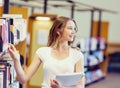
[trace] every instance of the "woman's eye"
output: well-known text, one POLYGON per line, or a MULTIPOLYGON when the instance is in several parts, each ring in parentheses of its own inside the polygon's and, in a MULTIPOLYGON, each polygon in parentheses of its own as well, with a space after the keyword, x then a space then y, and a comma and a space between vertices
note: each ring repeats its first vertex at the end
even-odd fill
POLYGON ((67 28, 71 30, 74 28, 67 28))
POLYGON ((68 28, 68 30, 72 30, 76 31, 76 28, 68 28))
POLYGON ((74 28, 75 31, 78 29, 74 28))

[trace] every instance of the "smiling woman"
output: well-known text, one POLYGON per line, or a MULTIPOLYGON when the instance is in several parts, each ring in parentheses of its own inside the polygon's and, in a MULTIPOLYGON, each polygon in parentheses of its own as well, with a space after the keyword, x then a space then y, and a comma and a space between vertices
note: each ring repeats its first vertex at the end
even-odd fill
POLYGON ((72 44, 74 41, 75 34, 77 31, 77 27, 76 22, 72 19, 67 17, 59 16, 54 22, 50 30, 49 35, 47 47, 44 47, 38 48, 33 58, 33 60, 31 64, 26 71, 27 72, 24 72, 20 64, 19 59, 19 54, 13 45, 10 44, 9 46, 9 50, 10 54, 14 61, 15 67, 19 81, 22 83, 24 83, 28 81, 38 69, 39 65, 40 66, 42 62, 43 64, 43 69, 44 77, 42 85, 42 88, 61 88, 61 87, 62 86, 62 88, 80 88, 84 88, 84 77, 82 77, 76 85, 72 86, 67 86, 67 87, 63 85, 60 85, 61 83, 56 80, 56 76, 60 74, 64 74, 69 73, 67 74, 78 73, 84 73, 84 62, 83 55, 81 52, 74 48, 72 48, 72 44))

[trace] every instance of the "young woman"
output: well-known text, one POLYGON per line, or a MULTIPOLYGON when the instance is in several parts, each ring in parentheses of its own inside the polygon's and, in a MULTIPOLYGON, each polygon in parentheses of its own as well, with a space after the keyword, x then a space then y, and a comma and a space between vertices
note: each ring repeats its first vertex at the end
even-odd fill
POLYGON ((27 72, 24 72, 20 64, 20 60, 19 62, 20 56, 18 52, 14 46, 10 44, 8 49, 10 54, 13 59, 15 67, 16 72, 19 80, 21 83, 24 83, 28 81, 33 75, 37 70, 42 62, 43 64, 44 79, 42 84, 42 88, 84 88, 84 77, 77 83, 79 84, 69 87, 65 87, 61 85, 60 84, 55 78, 57 74, 73 73, 78 72, 83 72, 84 74, 84 60, 83 55, 81 52, 74 48, 72 48, 72 44, 74 40, 75 35, 77 31, 77 26, 75 21, 74 20, 67 17, 60 16, 62 17, 58 17, 54 22, 50 30, 48 42, 48 46, 46 47, 42 47, 37 50, 34 56, 33 60, 31 64, 26 71, 27 72))

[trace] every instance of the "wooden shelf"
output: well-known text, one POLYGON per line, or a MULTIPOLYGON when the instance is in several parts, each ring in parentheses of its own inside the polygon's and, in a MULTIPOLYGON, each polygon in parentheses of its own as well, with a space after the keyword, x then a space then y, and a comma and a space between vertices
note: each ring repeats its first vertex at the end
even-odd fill
MULTIPOLYGON (((28 8, 14 7, 10 7, 9 9, 9 13, 7 14, 22 14, 22 17, 28 21, 28 8)), ((18 49, 16 50, 19 50, 20 54, 24 57, 24 65, 26 65, 26 40, 23 41, 16 45, 14 46, 18 49)), ((0 15, 2 18, 3 11, 3 7, 0 7, 0 15)))

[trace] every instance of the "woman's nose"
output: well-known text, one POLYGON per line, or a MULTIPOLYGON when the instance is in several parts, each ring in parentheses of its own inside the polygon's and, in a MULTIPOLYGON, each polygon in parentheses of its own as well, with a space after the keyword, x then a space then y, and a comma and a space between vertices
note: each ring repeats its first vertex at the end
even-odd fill
POLYGON ((75 29, 73 29, 72 32, 74 35, 76 33, 75 29))

